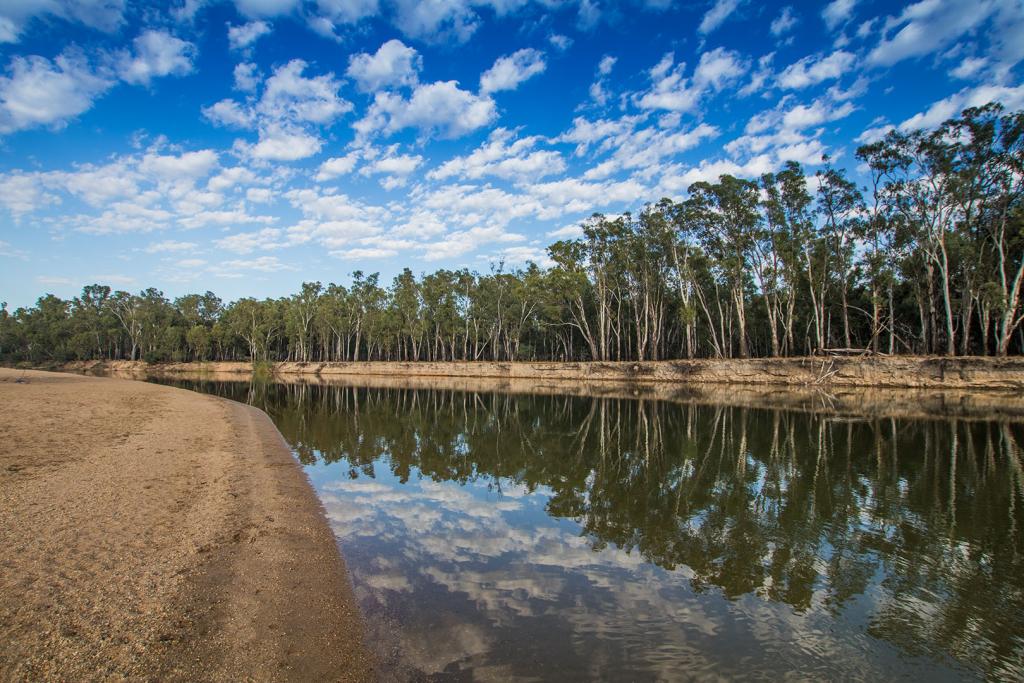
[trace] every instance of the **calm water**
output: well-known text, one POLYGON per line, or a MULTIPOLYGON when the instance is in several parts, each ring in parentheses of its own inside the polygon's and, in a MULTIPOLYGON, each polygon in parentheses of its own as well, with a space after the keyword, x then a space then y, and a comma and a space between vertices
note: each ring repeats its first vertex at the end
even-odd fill
POLYGON ((1024 426, 1017 424, 955 421, 843 420, 801 413, 635 400, 302 385, 176 382, 180 385, 245 401, 266 409, 302 461, 325 506, 389 680, 663 680, 752 678, 885 679, 1022 678, 1024 672, 1024 426))

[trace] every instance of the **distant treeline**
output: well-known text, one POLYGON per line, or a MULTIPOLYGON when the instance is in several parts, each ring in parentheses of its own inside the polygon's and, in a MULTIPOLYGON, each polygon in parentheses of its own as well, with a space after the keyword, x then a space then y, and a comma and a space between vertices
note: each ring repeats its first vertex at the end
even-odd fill
POLYGON ((38 361, 80 359, 343 361, 347 360, 653 360, 670 358, 803 355, 838 346, 886 353, 1008 355, 1024 351, 1021 292, 1024 275, 1024 112, 1006 114, 999 104, 967 110, 932 131, 890 132, 884 139, 858 148, 855 158, 869 182, 861 188, 829 161, 810 179, 796 162, 754 180, 722 175, 716 183, 695 182, 682 203, 665 199, 616 218, 596 214, 582 225, 582 237, 550 245, 551 268, 495 269, 485 273, 443 270, 417 277, 407 268, 388 285, 375 274, 352 273, 350 285, 307 283, 293 297, 259 300, 247 297, 226 305, 210 291, 169 300, 155 288, 134 294, 94 284, 69 301, 47 294, 34 307, 0 311, 0 359, 38 361))

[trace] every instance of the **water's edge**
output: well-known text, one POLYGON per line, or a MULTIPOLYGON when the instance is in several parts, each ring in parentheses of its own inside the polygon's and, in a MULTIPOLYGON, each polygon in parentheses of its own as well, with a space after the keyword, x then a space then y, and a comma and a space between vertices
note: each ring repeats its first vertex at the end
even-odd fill
MULTIPOLYGON (((255 377, 282 383, 323 384, 380 388, 413 388, 521 394, 586 396, 598 398, 638 398, 688 404, 726 405, 757 408, 768 404, 781 409, 858 419, 912 418, 917 419, 1024 419, 1024 391, 995 384, 984 388, 895 387, 891 386, 816 384, 731 384, 620 380, 563 379, 557 376, 515 377, 428 375, 410 375, 391 364, 330 364, 332 370, 344 370, 371 365, 377 372, 362 375, 345 372, 323 372, 321 364, 293 364, 277 364, 269 377, 255 377)), ((249 382, 254 378, 252 365, 245 363, 187 363, 150 365, 140 362, 117 361, 113 362, 75 362, 62 365, 61 369, 71 372, 108 375, 136 379, 207 380, 249 382)), ((1017 367, 1006 370, 1005 378, 1024 377, 1024 363, 1010 362, 1017 367)))

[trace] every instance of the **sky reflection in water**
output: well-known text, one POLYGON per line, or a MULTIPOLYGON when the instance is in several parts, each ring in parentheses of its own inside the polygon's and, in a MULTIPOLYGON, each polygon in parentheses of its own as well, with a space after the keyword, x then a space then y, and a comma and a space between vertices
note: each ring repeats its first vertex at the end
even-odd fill
POLYGON ((1018 678, 1024 670, 1024 602, 1021 425, 958 421, 844 421, 806 414, 650 401, 299 385, 192 383, 191 387, 249 401, 267 410, 306 466, 339 540, 374 643, 390 678, 679 680, 689 678, 956 679, 988 676, 1018 678))

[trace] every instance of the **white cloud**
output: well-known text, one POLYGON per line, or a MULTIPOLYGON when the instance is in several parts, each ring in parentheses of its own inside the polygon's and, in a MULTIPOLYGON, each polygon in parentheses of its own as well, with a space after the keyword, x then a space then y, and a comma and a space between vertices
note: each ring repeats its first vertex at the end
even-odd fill
POLYGON ((337 258, 345 260, 357 260, 378 259, 391 257, 397 255, 398 251, 394 249, 384 248, 372 248, 354 248, 343 250, 330 251, 330 255, 337 258))
POLYGON ((364 168, 366 174, 384 173, 398 175, 408 175, 421 165, 423 161, 423 157, 419 155, 394 155, 385 157, 375 160, 364 168))
POLYGON ((272 31, 271 25, 264 21, 254 21, 238 26, 229 26, 228 31, 229 47, 234 50, 243 50, 251 46, 261 37, 268 34, 272 31))
POLYGON ((899 129, 903 131, 934 128, 950 118, 957 116, 966 108, 982 106, 991 102, 1001 102, 1010 112, 1024 107, 1024 85, 1012 87, 995 85, 984 85, 973 88, 964 89, 948 97, 934 103, 926 110, 911 117, 900 124, 899 129))
POLYGON ((982 24, 997 8, 997 0, 949 0, 942 2, 935 0, 922 0, 906 7, 898 17, 889 17, 885 24, 882 41, 868 54, 868 62, 874 65, 889 66, 906 59, 927 55, 948 45, 957 38, 982 24), (898 28, 894 35, 888 36, 891 31, 898 28))
POLYGON ((417 169, 423 162, 423 156, 417 155, 397 154, 397 144, 388 149, 384 156, 375 158, 360 170, 361 175, 368 176, 382 174, 387 176, 379 181, 385 189, 390 190, 404 186, 407 182, 407 177, 417 169))
POLYGON ((643 120, 643 116, 629 116, 616 119, 602 119, 591 121, 581 117, 575 118, 571 129, 556 138, 555 142, 575 143, 576 147, 574 152, 576 156, 584 156, 591 148, 596 146, 599 150, 604 151, 615 145, 619 137, 629 133, 643 120))
POLYGON ((577 224, 570 224, 554 230, 547 232, 545 236, 558 240, 567 240, 583 236, 583 230, 580 224, 576 223, 577 224))
POLYGON ((263 92, 258 100, 250 99, 244 104, 232 99, 225 99, 203 109, 202 114, 214 124, 245 129, 257 129, 259 139, 254 145, 239 139, 235 144, 237 152, 259 159, 270 161, 293 161, 313 155, 321 149, 323 141, 316 132, 317 127, 331 125, 342 115, 352 109, 352 105, 338 95, 342 83, 331 73, 310 77, 302 75, 308 65, 304 61, 296 59, 278 67, 263 85, 263 92))
POLYGON ((23 30, 34 18, 50 16, 78 23, 107 32, 112 32, 122 24, 125 5, 124 0, 15 0, 3 3, 0 7, 0 43, 18 41, 23 30))
POLYGON ((551 44, 557 49, 561 51, 565 51, 573 44, 573 40, 567 36, 560 34, 551 34, 548 39, 551 44))
POLYGON ((890 131, 894 130, 894 126, 888 124, 884 124, 867 128, 856 138, 856 142, 863 144, 870 144, 878 141, 884 138, 890 131))
POLYGON ((512 54, 498 58, 490 69, 480 76, 480 93, 489 93, 507 90, 515 90, 519 84, 543 72, 547 68, 543 53, 535 49, 528 48, 518 50, 512 54))
POLYGON ((706 12, 698 28, 699 34, 706 35, 712 32, 720 26, 730 17, 740 4, 740 0, 715 0, 714 5, 706 12))
POLYGON ((240 254, 248 254, 258 250, 263 251, 281 248, 288 245, 283 239, 283 231, 276 228, 265 228, 258 231, 245 233, 238 233, 221 238, 215 241, 216 247, 240 254))
POLYGON ((90 109, 94 100, 114 85, 113 80, 92 70, 83 56, 73 52, 65 52, 51 61, 40 56, 13 57, 8 67, 8 75, 0 77, 0 134, 46 125, 59 128, 67 124, 69 120, 90 109))
POLYGON ((987 66, 989 60, 982 58, 968 57, 959 62, 957 66, 950 71, 950 75, 959 79, 969 79, 975 76, 987 66))
POLYGON ((257 179, 255 173, 249 169, 242 166, 234 166, 223 170, 217 175, 211 178, 207 185, 208 189, 215 192, 220 192, 241 185, 248 185, 254 183, 257 179))
POLYGON ((319 152, 323 144, 321 139, 299 128, 274 124, 270 124, 260 130, 258 142, 248 150, 254 158, 270 161, 294 161, 311 156, 319 152))
POLYGON ((775 53, 773 52, 759 57, 757 70, 751 75, 751 79, 744 87, 739 90, 739 95, 745 97, 760 91, 765 87, 765 85, 773 75, 772 64, 774 59, 775 53))
POLYGON ((308 78, 302 75, 308 65, 304 61, 296 59, 276 69, 271 77, 266 81, 263 94, 256 109, 262 115, 273 119, 322 124, 326 124, 352 109, 352 105, 338 96, 340 84, 332 73, 308 78))
POLYGON ((849 20, 859 0, 833 0, 822 10, 822 17, 830 31, 849 20))
POLYGON ((378 92, 365 117, 354 126, 358 133, 365 136, 378 131, 390 134, 405 128, 416 128, 426 135, 437 135, 448 138, 458 137, 491 123, 497 116, 495 102, 486 96, 478 96, 459 88, 456 80, 417 85, 409 99, 393 93, 378 92))
POLYGON ((251 259, 237 259, 220 262, 212 269, 215 275, 223 277, 239 277, 245 271, 254 271, 268 273, 296 269, 292 266, 284 263, 274 256, 261 256, 251 259))
POLYGON ((492 176, 505 179, 533 180, 563 172, 567 166, 557 151, 535 149, 542 139, 536 136, 517 139, 511 131, 499 127, 490 134, 487 141, 468 155, 452 158, 430 173, 429 178, 439 180, 455 177, 470 179, 479 179, 485 176, 492 176))
POLYGON ((317 0, 316 5, 323 17, 334 23, 353 24, 367 17, 376 15, 380 9, 378 0, 317 0))
POLYGON ((153 243, 146 247, 144 251, 151 254, 158 253, 173 253, 191 251, 195 250, 198 246, 198 244, 191 242, 168 240, 153 243))
POLYGON ((782 114, 781 124, 784 129, 793 130, 801 130, 844 118, 855 110, 855 106, 850 101, 836 107, 830 105, 819 98, 810 104, 799 104, 789 109, 782 114))
POLYGON ((674 54, 669 53, 649 72, 653 87, 639 98, 638 105, 645 109, 663 109, 671 111, 689 111, 695 108, 704 96, 710 92, 718 92, 730 85, 749 70, 749 65, 738 53, 722 48, 718 48, 702 53, 691 80, 684 76, 686 63, 674 64, 674 54))
POLYGON ((592 100, 600 106, 604 106, 607 102, 610 96, 607 87, 607 77, 611 72, 617 61, 616 57, 609 55, 604 55, 599 63, 597 70, 597 79, 590 85, 589 93, 592 100))
POLYGON ((248 188, 246 191, 246 199, 251 202, 256 203, 270 203, 274 198, 274 194, 272 190, 268 188, 248 188))
POLYGON ((134 55, 122 50, 117 59, 117 70, 121 79, 128 83, 148 85, 153 78, 171 75, 182 76, 192 72, 196 49, 195 45, 162 31, 148 30, 133 40, 134 55))
POLYGON ((138 170, 134 159, 118 158, 106 164, 100 165, 86 164, 78 166, 71 172, 52 172, 45 175, 51 187, 64 189, 70 194, 95 207, 104 207, 120 199, 140 198, 140 183, 146 180, 138 170))
POLYGON ((252 110, 231 99, 225 99, 202 109, 203 116, 215 124, 229 127, 250 128, 255 125, 257 118, 252 110))
POLYGON ((347 174, 353 171, 360 156, 360 152, 356 151, 341 157, 333 157, 328 159, 321 164, 315 178, 317 182, 325 182, 347 174))
MULTIPOLYGON (((260 76, 257 65, 253 63, 241 63, 235 66, 233 73, 235 89, 244 92, 254 92, 260 83, 260 76)), ((229 99, 222 102, 230 102, 237 111, 238 105, 229 99)))
POLYGON ((773 20, 770 25, 770 30, 773 36, 779 37, 790 31, 797 23, 797 19, 794 14, 792 6, 785 6, 782 10, 778 17, 773 20))
POLYGON ((815 56, 804 57, 797 62, 786 67, 776 79, 779 86, 786 89, 800 89, 820 83, 824 81, 837 79, 853 68, 856 59, 854 54, 842 50, 838 50, 825 57, 815 56))
POLYGON ((351 56, 346 74, 356 81, 358 88, 364 92, 375 92, 383 88, 406 86, 414 86, 417 82, 419 72, 422 68, 422 59, 415 49, 407 46, 398 40, 393 39, 382 44, 375 54, 361 53, 351 56))
POLYGON ((158 181, 178 182, 184 179, 193 180, 208 176, 218 164, 218 153, 210 149, 206 149, 174 155, 162 155, 154 153, 147 153, 141 160, 138 166, 140 172, 158 181))
POLYGON ((265 128, 271 125, 329 124, 352 109, 352 105, 337 94, 341 85, 332 72, 312 77, 302 76, 308 65, 302 60, 295 59, 277 68, 264 84, 263 92, 259 100, 254 103, 241 104, 234 100, 226 99, 202 110, 205 117, 218 124, 265 128))
POLYGON ((465 42, 475 31, 481 22, 468 1, 458 0, 441 0, 430 2, 422 2, 418 0, 394 0, 395 12, 394 23, 405 35, 431 42, 440 42, 449 41, 459 43, 465 42))

